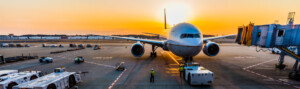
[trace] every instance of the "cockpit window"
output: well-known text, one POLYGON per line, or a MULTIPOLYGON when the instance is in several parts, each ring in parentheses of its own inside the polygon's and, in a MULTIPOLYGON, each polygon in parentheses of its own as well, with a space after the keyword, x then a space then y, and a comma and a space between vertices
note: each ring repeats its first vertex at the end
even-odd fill
POLYGON ((181 34, 180 38, 182 39, 183 38, 200 38, 200 34, 181 34))

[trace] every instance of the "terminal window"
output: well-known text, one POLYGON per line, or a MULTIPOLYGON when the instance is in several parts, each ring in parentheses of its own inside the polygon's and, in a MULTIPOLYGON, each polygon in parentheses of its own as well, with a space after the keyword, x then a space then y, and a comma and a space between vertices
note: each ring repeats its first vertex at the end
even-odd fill
POLYGON ((279 37, 283 36, 284 32, 284 29, 283 31, 282 29, 278 31, 278 37, 279 37))

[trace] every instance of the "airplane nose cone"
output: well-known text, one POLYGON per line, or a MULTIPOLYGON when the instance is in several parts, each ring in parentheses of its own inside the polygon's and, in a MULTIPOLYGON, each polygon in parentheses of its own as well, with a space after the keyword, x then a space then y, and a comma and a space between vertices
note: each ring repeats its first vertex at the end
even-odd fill
POLYGON ((201 46, 202 44, 202 43, 201 39, 192 39, 188 40, 185 40, 185 43, 189 46, 201 46))

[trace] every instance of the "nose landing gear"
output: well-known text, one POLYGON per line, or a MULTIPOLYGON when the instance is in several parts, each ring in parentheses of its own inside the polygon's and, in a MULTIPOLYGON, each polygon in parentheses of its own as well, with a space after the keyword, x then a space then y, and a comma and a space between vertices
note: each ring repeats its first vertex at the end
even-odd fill
POLYGON ((183 61, 186 63, 193 62, 193 57, 183 57, 183 61))

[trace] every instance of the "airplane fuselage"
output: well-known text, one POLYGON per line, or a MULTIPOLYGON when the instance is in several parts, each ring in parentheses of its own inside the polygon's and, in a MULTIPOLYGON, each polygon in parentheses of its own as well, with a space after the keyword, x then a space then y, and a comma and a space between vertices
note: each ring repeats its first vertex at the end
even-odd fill
POLYGON ((171 52, 178 56, 185 58, 189 58, 195 56, 201 52, 203 45, 203 37, 199 29, 193 25, 188 23, 180 23, 182 24, 178 24, 171 29, 168 35, 167 42, 166 40, 166 45, 171 52))

